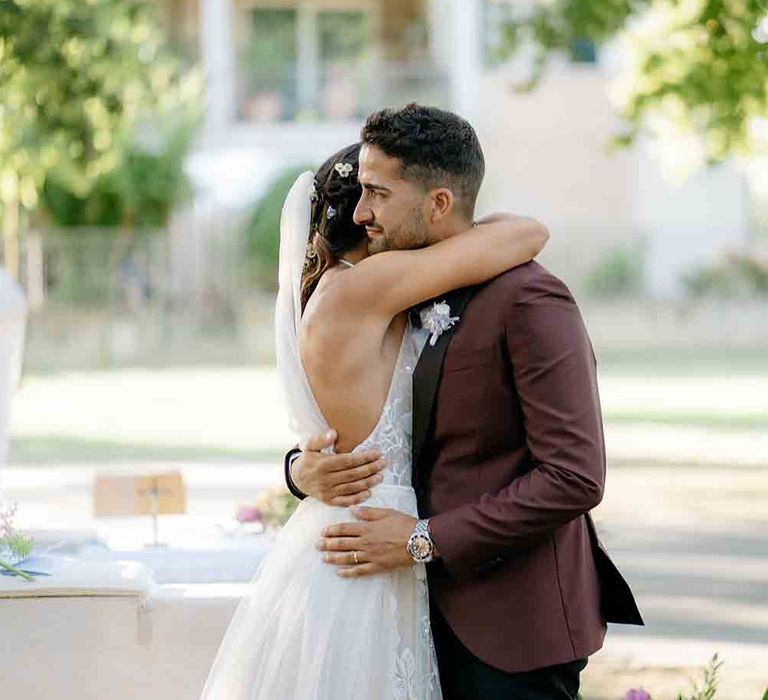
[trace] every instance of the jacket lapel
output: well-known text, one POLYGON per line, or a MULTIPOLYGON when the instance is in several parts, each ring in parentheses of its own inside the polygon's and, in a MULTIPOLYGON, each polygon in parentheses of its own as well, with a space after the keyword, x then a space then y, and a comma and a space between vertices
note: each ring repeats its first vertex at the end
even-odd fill
MULTIPOLYGON (((430 423, 436 393, 439 383, 444 358, 451 340, 453 329, 449 329, 438 338, 434 346, 430 345, 428 340, 415 368, 413 378, 413 418, 412 461, 414 483, 430 423)), ((475 287, 466 287, 449 293, 443 297, 450 306, 452 316, 460 316, 475 290, 475 287)))

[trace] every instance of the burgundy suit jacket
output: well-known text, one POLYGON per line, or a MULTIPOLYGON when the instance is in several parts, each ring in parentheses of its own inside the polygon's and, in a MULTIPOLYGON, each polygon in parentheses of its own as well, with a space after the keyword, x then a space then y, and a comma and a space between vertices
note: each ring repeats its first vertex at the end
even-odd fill
POLYGON ((430 517, 430 529, 441 558, 428 566, 431 595, 455 634, 476 657, 506 672, 521 672, 586 657, 602 647, 607 622, 644 624, 630 590, 598 539, 589 511, 601 501, 605 480, 605 452, 594 353, 579 311, 567 287, 535 261, 507 272, 481 287, 458 290, 445 297, 460 322, 423 351, 414 373, 413 478, 422 517, 430 517))

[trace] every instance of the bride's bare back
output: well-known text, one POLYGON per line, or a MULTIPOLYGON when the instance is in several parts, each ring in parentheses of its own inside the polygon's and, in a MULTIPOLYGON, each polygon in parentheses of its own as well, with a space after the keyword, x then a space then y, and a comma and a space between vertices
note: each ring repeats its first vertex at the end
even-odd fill
POLYGON ((376 427, 385 403, 407 324, 407 314, 401 313, 388 321, 384 318, 367 314, 353 315, 348 308, 339 308, 333 288, 340 282, 339 276, 351 273, 349 268, 339 266, 326 272, 308 303, 303 316, 300 343, 301 356, 313 393, 327 423, 338 432, 336 452, 348 452, 364 441, 376 427))

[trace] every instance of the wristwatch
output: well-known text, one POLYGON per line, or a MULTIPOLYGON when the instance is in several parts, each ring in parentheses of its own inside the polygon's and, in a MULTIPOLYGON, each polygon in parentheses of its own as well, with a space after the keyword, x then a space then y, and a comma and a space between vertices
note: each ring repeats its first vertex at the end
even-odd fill
POLYGON ((428 563, 434 560, 435 545, 430 535, 428 527, 428 519, 418 520, 409 538, 407 545, 407 550, 416 563, 428 563))

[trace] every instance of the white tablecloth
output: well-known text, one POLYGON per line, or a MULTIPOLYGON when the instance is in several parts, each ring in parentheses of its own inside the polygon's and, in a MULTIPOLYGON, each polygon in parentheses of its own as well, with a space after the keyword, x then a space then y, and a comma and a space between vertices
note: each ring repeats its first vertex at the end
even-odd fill
POLYGON ((0 698, 76 700, 197 700, 220 642, 246 584, 197 584, 157 585, 148 569, 140 562, 79 560, 64 556, 52 564, 51 577, 38 577, 33 583, 0 575, 0 698))
POLYGON ((23 570, 48 573, 50 575, 36 575, 33 582, 14 576, 0 575, 0 598, 46 597, 109 596, 134 597, 141 600, 150 598, 157 585, 149 569, 140 563, 133 561, 88 561, 73 557, 53 556, 30 557, 18 566, 23 570))

